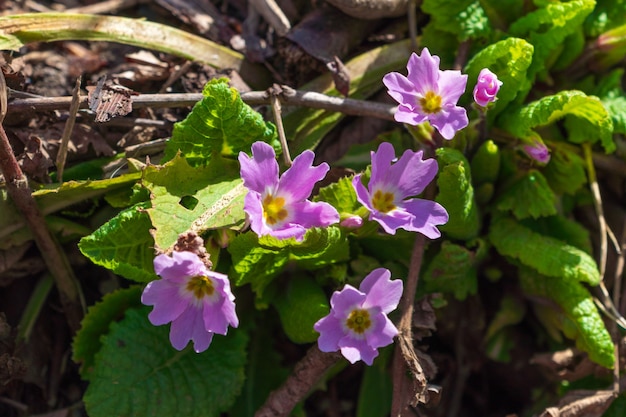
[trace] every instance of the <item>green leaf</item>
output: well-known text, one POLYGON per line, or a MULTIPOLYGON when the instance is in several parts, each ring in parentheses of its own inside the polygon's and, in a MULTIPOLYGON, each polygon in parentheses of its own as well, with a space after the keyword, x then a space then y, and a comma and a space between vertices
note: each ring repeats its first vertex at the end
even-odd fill
POLYGON ((81 252, 94 263, 104 267, 128 279, 140 282, 148 282, 156 278, 153 267, 154 251, 154 241, 149 231, 151 226, 150 219, 145 211, 146 203, 141 203, 121 212, 91 234, 82 238, 78 245, 81 252))
POLYGON ((430 15, 430 20, 429 24, 441 31, 452 33, 457 37, 459 41, 464 41, 488 36, 492 30, 489 20, 479 1, 475 0, 423 0, 421 8, 422 12, 430 15))
POLYGON ((314 197, 314 201, 323 201, 332 205, 340 214, 352 214, 361 206, 356 197, 356 193, 352 184, 352 177, 342 177, 336 182, 324 187, 320 188, 318 194, 314 197))
POLYGON ((480 218, 474 196, 474 191, 471 180, 471 172, 469 163, 460 151, 450 148, 439 148, 436 152, 440 168, 437 183, 439 190, 436 200, 446 209, 449 215, 449 220, 447 224, 440 226, 440 230, 446 233, 451 239, 468 240, 474 238, 478 233, 480 225, 480 218))
POLYGON ((381 349, 381 353, 371 366, 365 367, 359 391, 356 417, 383 417, 388 416, 391 408, 392 400, 392 389, 393 385, 391 377, 389 373, 389 360, 392 349, 381 349))
POLYGON ((589 292, 582 284, 564 278, 543 276, 528 268, 520 268, 520 280, 523 290, 529 295, 545 297, 556 302, 562 310, 554 312, 557 316, 558 321, 565 336, 576 341, 576 347, 588 353, 591 360, 607 368, 614 368, 614 344, 594 303, 593 298, 589 292))
POLYGON ((469 295, 476 294, 477 288, 477 275, 475 254, 463 246, 457 245, 448 241, 444 241, 439 252, 434 257, 427 267, 423 277, 424 281, 424 291, 428 293, 441 292, 452 293, 457 300, 464 300, 469 295))
POLYGON ((574 0, 566 2, 550 2, 544 7, 528 13, 512 24, 508 29, 511 36, 527 39, 535 48, 530 71, 531 76, 549 67, 551 60, 558 56, 557 52, 567 36, 581 29, 585 18, 591 13, 595 5, 595 0, 574 0))
POLYGON ((544 176, 537 170, 531 170, 509 187, 501 196, 497 204, 497 209, 504 211, 511 211, 515 217, 519 220, 530 217, 535 218, 548 216, 556 214, 556 197, 547 182, 544 176))
POLYGON ((502 255, 511 257, 532 268, 544 275, 556 278, 561 278, 567 281, 587 283, 591 285, 598 285, 601 279, 597 266, 592 257, 583 251, 560 240, 534 232, 511 218, 506 217, 501 214, 493 217, 489 232, 489 237, 496 250, 502 255))
POLYGON ((607 152, 614 152, 615 144, 612 139, 613 127, 612 120, 601 102, 597 97, 589 96, 580 91, 562 91, 554 95, 544 97, 517 110, 503 115, 501 125, 512 134, 519 138, 531 140, 537 134, 532 130, 537 127, 547 125, 563 118, 576 118, 582 120, 569 129, 570 140, 576 143, 589 142, 593 143, 599 139, 607 152), (584 128, 583 132, 590 136, 574 133, 584 128))
POLYGON ((609 30, 624 24, 624 16, 626 16, 626 1, 622 0, 596 0, 596 5, 592 13, 587 18, 584 25, 586 33, 589 37, 594 38, 609 30))
POLYGON ((259 239, 254 233, 247 233, 237 236, 231 243, 228 249, 232 257, 233 270, 230 274, 239 286, 249 283, 260 298, 264 289, 284 268, 288 261, 292 261, 301 268, 312 270, 349 259, 349 244, 347 238, 339 228, 331 226, 323 229, 318 228, 310 229, 302 242, 298 242, 293 239, 278 240, 270 236, 265 236, 259 239))
POLYGON ((516 38, 507 38, 488 46, 477 53, 468 63, 465 68, 469 81, 468 90, 471 91, 472 83, 475 83, 481 70, 487 68, 494 72, 503 83, 494 106, 489 111, 487 115, 491 120, 507 106, 517 98, 520 102, 532 86, 528 76, 528 71, 533 59, 533 45, 522 39, 516 38))
POLYGON ((310 278, 305 276, 293 276, 283 287, 274 299, 273 303, 277 310, 285 333, 292 342, 301 344, 315 342, 320 335, 313 329, 313 325, 320 319, 328 314, 330 310, 330 306, 326 294, 317 282, 310 278))
POLYGON ((559 195, 566 194, 575 195, 587 182, 584 160, 577 154, 566 147, 556 145, 551 148, 551 156, 550 161, 543 171, 546 179, 555 193, 559 195))
POLYGON ((577 222, 569 219, 561 215, 554 215, 556 216, 543 217, 537 220, 530 222, 523 222, 524 226, 531 228, 535 232, 558 239, 571 245, 591 255, 592 255, 592 247, 588 229, 577 222))
POLYGON ((81 322, 81 327, 72 342, 73 361, 80 364, 80 374, 83 379, 91 379, 94 370, 95 362, 95 355, 99 352, 102 347, 102 337, 108 333, 111 323, 122 319, 127 309, 131 307, 140 306, 140 300, 142 288, 138 286, 133 286, 126 289, 121 289, 105 295, 102 300, 89 308, 86 315, 81 322))
POLYGON ((243 202, 246 192, 239 174, 239 168, 236 162, 215 157, 209 166, 192 168, 183 157, 178 156, 162 166, 148 166, 144 171, 143 185, 150 191, 152 207, 147 210, 154 228, 153 234, 157 247, 164 249, 171 247, 177 240, 179 234, 188 231, 193 231, 199 234, 210 229, 225 227, 238 228, 244 221, 243 202))
POLYGON ((167 142, 163 162, 171 160, 180 151, 192 167, 208 163, 215 153, 227 156, 236 156, 240 151, 249 152, 252 144, 257 141, 264 141, 279 149, 275 126, 271 123, 263 121, 262 116, 242 101, 237 91, 233 88, 228 86, 227 80, 222 78, 210 81, 203 89, 204 98, 194 106, 190 114, 182 121, 175 124, 173 130, 171 140, 167 142))
POLYGON ((509 333, 510 327, 521 322, 525 315, 526 311, 525 303, 520 298, 507 294, 501 299, 499 309, 489 325, 485 334, 485 343, 488 356, 494 360, 509 361, 510 357, 509 351, 514 347, 509 333))
POLYGON ((84 400, 88 414, 92 417, 170 416, 185 417, 207 417, 218 416, 232 405, 243 384, 246 354, 247 334, 241 330, 231 329, 227 336, 215 335, 209 349, 197 355, 189 346, 183 351, 176 351, 170 344, 168 338, 169 326, 152 326, 146 317, 150 308, 128 309, 124 320, 112 324, 109 334, 103 338, 103 345, 95 360, 95 367, 84 400))

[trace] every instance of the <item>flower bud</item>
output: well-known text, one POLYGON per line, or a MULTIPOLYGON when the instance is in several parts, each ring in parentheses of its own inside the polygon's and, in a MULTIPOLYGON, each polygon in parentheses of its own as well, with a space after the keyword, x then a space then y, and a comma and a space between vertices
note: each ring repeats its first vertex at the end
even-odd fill
POLYGON ((497 76, 488 69, 484 67, 481 71, 478 77, 477 83, 473 91, 473 96, 476 103, 484 108, 490 103, 496 101, 496 96, 502 84, 502 81, 498 80, 497 76))

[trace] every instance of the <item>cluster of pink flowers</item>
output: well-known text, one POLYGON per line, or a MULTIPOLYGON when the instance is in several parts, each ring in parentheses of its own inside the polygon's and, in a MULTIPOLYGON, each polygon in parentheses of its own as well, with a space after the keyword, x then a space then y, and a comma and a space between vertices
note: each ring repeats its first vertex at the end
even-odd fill
MULTIPOLYGON (((174 251, 171 255, 161 254, 154 259, 154 270, 161 279, 150 282, 143 291, 142 302, 154 307, 148 317, 153 325, 170 324, 170 343, 180 351, 192 340, 195 352, 202 352, 208 348, 215 333, 225 335, 229 326, 238 327, 234 299, 227 276, 210 270, 194 252, 174 251)), ((242 151, 239 156, 241 178, 248 191, 245 197, 244 208, 251 230, 259 236, 269 235, 279 239, 303 240, 307 231, 314 227, 327 227, 340 221, 340 215, 333 206, 325 202, 315 202, 308 200, 315 185, 325 177, 330 168, 326 162, 313 166, 314 152, 306 151, 295 158, 292 165, 281 176, 273 147, 263 142, 252 144, 251 157, 242 151)), ((434 159, 423 159, 423 153, 407 150, 397 159, 391 143, 382 143, 376 151, 371 153, 371 174, 366 188, 362 180, 362 174, 355 175, 352 182, 358 200, 369 214, 369 220, 377 222, 384 232, 394 235, 399 228, 421 233, 433 240, 441 235, 437 227, 448 222, 448 214, 443 206, 433 201, 417 198, 437 175, 438 165, 434 159)), ((314 329, 321 334, 318 340, 319 349, 326 352, 339 350, 352 363, 362 360, 370 366, 378 353, 378 348, 391 344, 398 331, 387 315, 397 307, 404 285, 400 279, 392 280, 388 269, 377 268, 364 278, 358 290, 349 284, 332 295, 330 313, 316 323, 314 329)), ((394 117, 397 121, 414 125, 428 121, 447 139, 452 139, 457 131, 469 125, 466 110, 456 104, 466 88, 467 76, 457 71, 439 71, 439 58, 425 48, 421 56, 412 53, 407 66, 408 77, 395 72, 386 75, 383 80, 391 96, 400 103, 394 117)), ((481 72, 474 90, 474 98, 477 104, 484 107, 493 102, 502 83, 486 68, 481 72)), ((346 228, 359 228, 364 221, 363 217, 349 214, 339 225, 346 228)))

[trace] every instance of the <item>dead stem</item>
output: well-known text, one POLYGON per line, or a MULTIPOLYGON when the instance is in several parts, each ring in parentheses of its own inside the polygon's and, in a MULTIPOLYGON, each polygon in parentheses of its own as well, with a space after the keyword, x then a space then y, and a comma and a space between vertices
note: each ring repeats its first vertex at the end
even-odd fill
MULTIPOLYGON (((299 106, 340 112, 349 115, 371 117, 394 121, 395 106, 376 102, 331 96, 315 92, 294 90, 285 86, 281 86, 283 92, 277 97, 283 105, 299 106)), ((134 108, 168 108, 193 106, 204 97, 201 93, 173 93, 171 94, 141 94, 132 97, 132 104, 134 108)), ((67 109, 73 99, 69 96, 59 97, 15 98, 8 103, 8 112, 44 111, 67 109)), ((250 105, 262 105, 271 104, 271 99, 266 91, 240 93, 242 100, 250 105)), ((80 108, 88 108, 87 97, 83 96, 80 100, 80 108)))
POLYGON ((418 283, 426 239, 424 235, 418 233, 415 242, 410 262, 406 285, 400 303, 401 316, 398 327, 399 333, 394 355, 392 372, 393 382, 393 395, 391 417, 407 416, 410 411, 409 405, 415 406, 420 402, 426 402, 426 393, 427 381, 413 346, 412 329, 413 304, 418 283), (412 386, 408 386, 411 381, 412 386))
POLYGON ((281 104, 278 98, 283 92, 280 86, 275 84, 268 91, 271 103, 274 119, 277 127, 278 135, 282 150, 284 161, 286 166, 289 167, 292 165, 292 161, 289 150, 282 120, 281 104))
POLYGON ((62 183, 63 179, 64 165, 65 165, 70 138, 75 124, 77 112, 80 104, 80 92, 81 78, 78 77, 73 90, 72 101, 70 106, 69 115, 65 125, 56 159, 57 175, 58 182, 62 183))
POLYGON ((308 350, 306 355, 296 364, 292 373, 283 384, 283 385, 269 395, 264 405, 255 413, 255 417, 270 417, 289 416, 291 411, 297 403, 304 399, 307 394, 311 389, 321 378, 328 368, 335 364, 341 357, 340 352, 335 352, 325 353, 320 351, 316 344, 308 350))
POLYGON ((54 279, 59 292, 61 302, 69 325, 72 332, 78 330, 83 313, 83 303, 75 275, 64 253, 46 226, 44 218, 38 208, 34 199, 26 177, 22 172, 15 157, 4 128, 0 123, 0 169, 5 178, 8 194, 15 205, 22 214, 33 236, 35 242, 41 253, 42 257, 54 279))

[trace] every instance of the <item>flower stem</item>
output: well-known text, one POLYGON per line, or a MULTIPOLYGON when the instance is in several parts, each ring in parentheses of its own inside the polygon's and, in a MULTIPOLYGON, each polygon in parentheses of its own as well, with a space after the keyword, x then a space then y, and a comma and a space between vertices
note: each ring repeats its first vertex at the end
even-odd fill
POLYGON ((283 93, 281 87, 276 84, 270 88, 268 92, 270 97, 272 110, 277 128, 278 132, 279 140, 281 145, 284 161, 286 166, 289 167, 292 165, 292 161, 289 150, 286 138, 282 121, 281 108, 281 104, 278 98, 278 95, 283 93))

